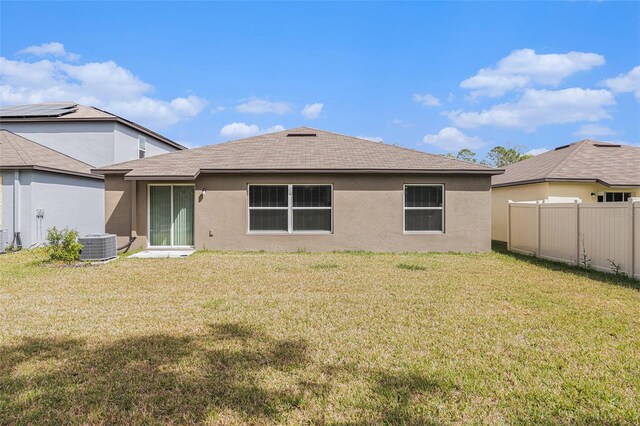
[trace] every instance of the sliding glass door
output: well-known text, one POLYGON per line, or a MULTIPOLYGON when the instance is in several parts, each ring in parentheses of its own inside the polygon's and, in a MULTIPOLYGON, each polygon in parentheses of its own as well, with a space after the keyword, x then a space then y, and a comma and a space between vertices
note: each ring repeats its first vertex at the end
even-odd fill
POLYGON ((194 246, 194 185, 149 185, 149 246, 156 247, 194 246))

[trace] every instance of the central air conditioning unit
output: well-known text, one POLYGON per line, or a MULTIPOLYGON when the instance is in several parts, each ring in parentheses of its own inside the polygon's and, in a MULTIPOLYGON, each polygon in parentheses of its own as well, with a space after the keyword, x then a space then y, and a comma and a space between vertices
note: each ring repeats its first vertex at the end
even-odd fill
POLYGON ((5 253, 6 249, 10 242, 9 239, 9 233, 7 229, 0 229, 0 253, 5 253))
POLYGON ((85 261, 103 261, 115 258, 117 255, 117 248, 116 235, 112 234, 88 234, 78 238, 78 241, 83 247, 80 254, 80 260, 85 261))

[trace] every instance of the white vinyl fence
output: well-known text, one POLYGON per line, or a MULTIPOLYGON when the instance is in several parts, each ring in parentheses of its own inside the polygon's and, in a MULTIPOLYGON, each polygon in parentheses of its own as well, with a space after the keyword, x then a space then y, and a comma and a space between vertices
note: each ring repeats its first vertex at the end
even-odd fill
POLYGON ((620 272, 640 279, 640 198, 634 198, 627 202, 609 203, 583 203, 578 201, 571 203, 509 202, 508 226, 508 249, 513 251, 548 259, 581 265, 585 262, 595 269, 612 272, 612 262, 620 266, 620 272))

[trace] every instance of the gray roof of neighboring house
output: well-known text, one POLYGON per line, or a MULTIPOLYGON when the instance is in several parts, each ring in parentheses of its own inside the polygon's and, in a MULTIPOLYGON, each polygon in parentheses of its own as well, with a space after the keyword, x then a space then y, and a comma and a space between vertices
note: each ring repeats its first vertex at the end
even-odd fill
POLYGON ((194 179, 199 173, 284 172, 339 172, 343 173, 372 172, 427 172, 492 174, 503 173, 498 169, 414 150, 306 127, 297 128, 199 148, 165 154, 94 169, 96 173, 114 173, 125 174, 125 179, 194 179))
POLYGON ((582 140, 507 166, 504 174, 492 177, 492 187, 499 187, 553 181, 572 181, 599 182, 607 186, 640 186, 640 148, 632 146, 588 140, 582 140))
POLYGON ((91 166, 85 163, 6 130, 0 130, 0 169, 19 170, 39 170, 57 173, 87 177, 97 179, 103 179, 103 177, 91 173, 91 166))
POLYGON ((90 107, 71 102, 59 102, 55 103, 46 103, 12 106, 8 106, 0 108, 0 122, 35 122, 98 121, 108 121, 117 122, 150 136, 181 150, 187 148, 170 139, 134 122, 130 121, 111 113, 94 107, 90 107))

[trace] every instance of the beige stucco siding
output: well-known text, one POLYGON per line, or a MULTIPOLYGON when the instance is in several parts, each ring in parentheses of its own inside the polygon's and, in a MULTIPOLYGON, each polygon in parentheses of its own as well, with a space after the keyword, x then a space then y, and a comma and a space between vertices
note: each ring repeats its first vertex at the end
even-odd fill
POLYGON ((597 202, 597 196, 591 197, 592 193, 597 194, 603 192, 631 192, 633 196, 640 196, 640 188, 625 188, 619 187, 611 188, 598 183, 582 183, 560 182, 549 182, 549 196, 562 197, 578 197, 584 202, 597 202))
POLYGON ((640 196, 640 188, 635 187, 627 188, 611 188, 598 183, 549 182, 493 188, 491 191, 492 207, 492 239, 500 241, 507 241, 507 227, 508 205, 508 200, 519 201, 526 201, 543 200, 549 197, 570 197, 579 198, 586 203, 593 203, 597 202, 597 196, 591 196, 592 193, 597 194, 603 192, 631 192, 634 197, 640 196))
MULTIPOLYGON (((300 249, 312 251, 350 250, 393 251, 486 251, 490 249, 490 177, 457 175, 294 175, 202 175, 195 182, 195 245, 197 249, 293 251, 300 249), (327 235, 291 234, 279 235, 249 234, 247 228, 247 185, 260 183, 309 184, 333 184, 333 233, 327 235), (403 185, 412 183, 445 184, 445 232, 441 234, 426 234, 412 235, 403 233, 403 185)), ((118 234, 120 243, 127 240, 131 198, 131 184, 120 177, 108 177, 106 181, 107 231, 118 234)), ((147 184, 153 182, 139 182, 137 194, 137 239, 134 247, 147 247, 147 184)))

